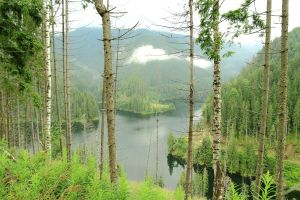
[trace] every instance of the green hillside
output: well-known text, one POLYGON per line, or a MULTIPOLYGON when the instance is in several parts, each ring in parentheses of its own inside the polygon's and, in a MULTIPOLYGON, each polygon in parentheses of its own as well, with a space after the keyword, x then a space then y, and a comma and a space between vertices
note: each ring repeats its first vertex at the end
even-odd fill
MULTIPOLYGON (((187 59, 188 55, 184 52, 169 59, 162 60, 154 59, 144 63, 133 62, 129 63, 128 60, 133 53, 140 47, 148 45, 155 49, 163 50, 166 54, 170 54, 188 49, 186 43, 188 38, 183 35, 174 34, 163 32, 152 31, 144 29, 137 29, 130 34, 137 36, 127 40, 120 41, 120 67, 118 71, 118 82, 117 105, 120 110, 130 111, 138 113, 154 113, 153 105, 159 104, 161 108, 168 108, 159 111, 166 111, 174 109, 173 100, 184 100, 187 95, 188 89, 189 68, 187 59), (131 81, 136 79, 142 88, 136 90, 131 81), (166 37, 161 35, 168 35, 173 37, 166 37)), ((81 91, 90 92, 99 97, 101 85, 101 74, 103 70, 103 56, 101 39, 101 29, 93 28, 81 28, 70 33, 70 57, 71 79, 72 87, 77 88, 81 91)), ((238 74, 244 65, 255 53, 260 46, 255 45, 251 45, 240 47, 235 44, 227 47, 237 52, 233 57, 223 60, 223 77, 225 81, 238 74)), ((207 96, 207 92, 211 89, 212 75, 212 68, 207 68, 195 67, 195 84, 196 98, 200 100, 207 96)), ((114 50, 113 55, 116 57, 116 41, 114 41, 112 46, 114 50)), ((60 48, 60 39, 57 38, 56 44, 58 51, 60 48)), ((113 37, 117 37, 118 31, 112 30, 113 37)), ((201 55, 200 49, 196 46, 196 54, 201 55)), ((114 59, 114 67, 116 64, 116 58, 114 59)))
MULTIPOLYGON (((247 133, 254 135, 258 133, 261 108, 263 77, 263 50, 259 55, 254 58, 251 64, 250 64, 243 70, 239 76, 223 86, 222 91, 222 113, 223 131, 225 131, 228 124, 238 135, 247 133)), ((299 83, 300 75, 300 26, 289 33, 289 57, 288 108, 288 134, 299 132, 300 126, 300 81, 299 83)), ((267 128, 267 136, 269 137, 276 136, 278 125, 279 101, 279 90, 280 62, 280 38, 276 38, 271 45, 272 52, 270 72, 270 90, 269 113, 269 118, 267 128)), ((204 107, 204 121, 208 124, 212 123, 212 102, 209 96, 204 107)))

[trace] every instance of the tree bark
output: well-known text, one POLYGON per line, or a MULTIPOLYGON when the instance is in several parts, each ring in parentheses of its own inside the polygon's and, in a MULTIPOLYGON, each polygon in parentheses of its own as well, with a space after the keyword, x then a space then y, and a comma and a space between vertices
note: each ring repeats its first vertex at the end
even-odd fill
POLYGON ((158 158, 159 142, 159 136, 158 138, 159 134, 158 136, 159 131, 158 133, 159 127, 159 121, 157 113, 156 114, 156 166, 155 175, 156 173, 155 178, 156 183, 158 186, 158 168, 159 170, 158 166, 159 168, 158 158))
MULTIPOLYGON (((118 31, 117 47, 116 57, 115 78, 114 82, 115 86, 114 85, 115 89, 114 87, 115 90, 114 93, 115 105, 117 105, 117 83, 118 73, 119 63, 119 59, 120 43, 120 28, 118 31)), ((117 109, 114 110, 117 111, 117 109)))
POLYGON ((18 141, 18 146, 20 149, 21 145, 21 135, 20 120, 20 110, 19 99, 17 96, 17 127, 18 141))
POLYGON ((115 128, 115 111, 114 88, 114 80, 112 68, 112 60, 111 37, 111 29, 110 16, 109 12, 103 3, 103 0, 95 0, 95 6, 98 13, 102 19, 103 32, 104 54, 105 63, 104 64, 104 71, 106 100, 107 118, 107 122, 109 153, 110 179, 112 183, 117 183, 118 179, 116 159, 116 151, 115 128))
POLYGON ((30 101, 29 110, 30 119, 31 127, 31 136, 32 150, 34 155, 36 151, 35 145, 36 143, 35 133, 34 126, 33 111, 32 105, 32 101, 30 101))
POLYGON ((4 127, 4 100, 3 102, 4 97, 3 93, 0 89, 0 110, 1 108, 0 113, 0 141, 4 139, 4 132, 5 134, 4 127))
POLYGON ((280 103, 279 112, 279 123, 277 155, 277 175, 276 200, 284 200, 283 186, 284 187, 283 183, 284 165, 285 139, 287 131, 287 90, 288 82, 287 84, 288 78, 288 20, 289 12, 288 8, 289 4, 289 0, 282 0, 282 15, 281 38, 281 65, 280 82, 279 86, 280 94, 279 105, 280 103))
POLYGON ((267 8, 266 25, 265 32, 266 30, 265 41, 265 57, 264 72, 263 76, 264 82, 264 91, 263 96, 262 107, 261 124, 259 132, 259 140, 258 155, 258 159, 256 175, 255 186, 256 186, 255 191, 255 195, 258 195, 260 191, 261 185, 261 178, 263 173, 264 167, 264 147, 266 130, 268 117, 268 113, 269 93, 269 82, 270 54, 270 50, 271 28, 271 24, 272 4, 272 0, 267 0, 267 8))
POLYGON ((101 110, 101 125, 100 140, 100 167, 99 165, 100 171, 100 179, 102 179, 103 173, 104 157, 104 127, 105 119, 104 121, 105 109, 105 80, 103 77, 102 93, 101 110))
POLYGON ((55 19, 54 15, 53 6, 52 0, 50 0, 51 16, 51 26, 52 30, 51 35, 52 48, 53 62, 54 78, 55 92, 55 98, 56 108, 57 120, 59 128, 60 128, 61 125, 60 116, 59 97, 58 86, 57 69, 56 51, 55 38, 55 28, 54 23, 55 25, 55 19))
POLYGON ((66 14, 65 20, 66 30, 66 57, 65 62, 66 60, 66 83, 67 107, 67 112, 68 118, 67 116, 68 121, 67 126, 67 156, 69 163, 71 160, 72 156, 71 147, 72 129, 71 115, 70 102, 70 84, 69 77, 70 79, 69 68, 69 60, 68 62, 69 54, 69 0, 66 0, 65 5, 66 5, 65 9, 66 9, 65 15, 66 14))
POLYGON ((214 173, 214 190, 213 199, 215 200, 224 199, 224 186, 222 169, 221 164, 221 141, 222 137, 221 128, 221 77, 220 60, 221 60, 220 56, 221 34, 219 31, 219 18, 220 14, 219 9, 220 5, 219 4, 219 0, 215 0, 212 13, 213 13, 213 23, 214 53, 214 80, 213 84, 214 92, 213 105, 214 117, 213 124, 214 122, 213 131, 214 135, 213 136, 213 157, 214 165, 213 163, 214 173))
POLYGON ((6 135, 7 133, 6 137, 9 149, 10 148, 12 147, 12 132, 11 119, 10 115, 11 117, 11 104, 10 95, 11 94, 7 93, 6 102, 6 108, 7 112, 6 117, 6 131, 7 129, 6 135))
POLYGON ((45 150, 47 154, 48 159, 51 159, 51 57, 50 53, 51 49, 50 42, 50 34, 49 30, 50 24, 50 17, 49 13, 50 7, 49 0, 44 0, 43 4, 45 23, 45 51, 45 60, 46 80, 46 106, 45 127, 45 150))
POLYGON ((193 0, 189 0, 189 55, 190 62, 189 63, 190 78, 189 89, 189 118, 188 139, 188 145, 187 166, 186 172, 185 191, 185 200, 186 200, 191 197, 191 180, 193 161, 192 149, 193 131, 193 116, 194 96, 194 47, 193 30, 194 26, 193 21, 193 0))

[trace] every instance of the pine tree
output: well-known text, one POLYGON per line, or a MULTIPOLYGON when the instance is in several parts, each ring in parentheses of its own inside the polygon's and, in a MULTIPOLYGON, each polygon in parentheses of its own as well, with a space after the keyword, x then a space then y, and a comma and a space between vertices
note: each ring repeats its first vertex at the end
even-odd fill
POLYGON ((288 64, 288 25, 289 9, 288 11, 289 0, 282 0, 282 10, 281 41, 281 62, 280 81, 279 88, 280 92, 279 107, 280 112, 279 115, 279 122, 277 150, 277 170, 276 198, 278 200, 284 200, 283 186, 284 187, 283 175, 284 171, 284 163, 285 141, 287 130, 287 100, 288 64))
POLYGON ((267 124, 268 118, 269 93, 269 82, 270 60, 270 49, 271 31, 271 27, 272 5, 272 0, 267 0, 266 24, 265 33, 265 48, 264 57, 265 61, 264 66, 264 71, 263 75, 264 83, 264 88, 262 106, 261 120, 259 134, 258 160, 256 172, 256 176, 255 185, 256 185, 255 192, 257 194, 259 194, 261 183, 261 178, 263 173, 264 167, 264 162, 263 164, 264 156, 264 151, 265 151, 264 147, 267 124))

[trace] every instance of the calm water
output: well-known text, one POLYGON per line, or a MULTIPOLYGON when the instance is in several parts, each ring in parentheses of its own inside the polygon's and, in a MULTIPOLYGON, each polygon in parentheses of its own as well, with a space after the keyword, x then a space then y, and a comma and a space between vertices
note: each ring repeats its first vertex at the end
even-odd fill
MULTIPOLYGON (((155 177, 156 143, 156 116, 146 117, 140 117, 135 115, 129 114, 118 113, 116 120, 117 159, 120 164, 124 167, 129 180, 141 181, 145 178, 149 148, 150 144, 149 165, 149 172, 155 177)), ((162 114, 158 116, 159 122, 158 126, 159 142, 159 152, 158 156, 159 164, 159 176, 162 176, 166 188, 174 189, 179 181, 180 175, 184 168, 180 167, 174 168, 172 175, 170 175, 167 160, 167 137, 170 132, 177 136, 187 132, 188 122, 188 113, 187 106, 179 105, 176 110, 170 113, 162 114)), ((73 148, 84 147, 84 146, 90 151, 98 156, 99 155, 100 133, 100 129, 87 132, 84 131, 73 133, 73 148)), ((194 117, 194 123, 200 120, 201 110, 197 108, 194 117)), ((107 159, 107 149, 105 149, 105 154, 107 159)), ((108 142, 106 138, 104 142, 108 142)))

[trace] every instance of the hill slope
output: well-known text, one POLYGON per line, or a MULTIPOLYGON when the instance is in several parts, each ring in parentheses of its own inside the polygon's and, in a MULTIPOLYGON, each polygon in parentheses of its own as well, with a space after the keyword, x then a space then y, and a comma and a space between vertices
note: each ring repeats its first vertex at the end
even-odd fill
MULTIPOLYGON (((156 103, 162 101, 172 101, 175 99, 182 99, 187 97, 189 72, 188 64, 187 37, 182 35, 140 29, 132 32, 131 35, 138 35, 129 39, 120 41, 119 65, 121 66, 118 71, 118 95, 119 106, 131 104, 134 102, 127 102, 132 100, 131 96, 136 96, 138 100, 145 96, 142 102, 138 102, 139 104, 156 103), (134 80, 142 87, 133 87, 134 80), (171 37, 166 37, 161 35, 171 35, 171 37), (174 52, 182 52, 179 54, 174 54, 174 52)), ((70 64, 72 73, 71 78, 72 86, 84 91, 89 91, 95 94, 99 94, 99 88, 101 88, 101 74, 103 71, 103 55, 102 44, 100 40, 101 36, 101 29, 95 28, 81 28, 70 33, 70 64)), ((236 51, 236 55, 223 61, 222 65, 224 81, 239 73, 244 65, 255 53, 259 49, 258 45, 241 47, 234 45, 229 48, 236 51)), ((196 98, 199 99, 203 98, 211 88, 212 82, 212 74, 211 63, 204 58, 195 60, 196 94, 196 98)), ((116 41, 112 43, 113 51, 113 66, 116 66, 116 41)), ((201 53, 196 44, 196 54, 201 57, 201 53)), ((60 39, 56 38, 57 48, 60 49, 60 39)), ((112 30, 113 37, 117 37, 118 31, 112 30)))
MULTIPOLYGON (((243 70, 241 74, 229 83, 224 85, 222 89, 222 103, 223 101, 222 113, 223 131, 225 131, 227 125, 232 126, 233 130, 238 134, 248 133, 249 134, 257 134, 259 126, 262 96, 263 70, 263 65, 264 61, 263 57, 263 53, 261 53, 243 70)), ((291 133, 297 132, 300 128, 300 67, 300 26, 289 33, 289 49, 288 100, 288 132, 291 133)), ((277 132, 279 107, 279 90, 280 62, 280 38, 277 38, 272 42, 271 47, 276 53, 272 54, 270 72, 270 90, 269 113, 269 118, 267 128, 267 136, 275 136, 277 132)), ((204 107, 204 119, 207 124, 211 124, 212 120, 212 104, 209 96, 204 107)))

